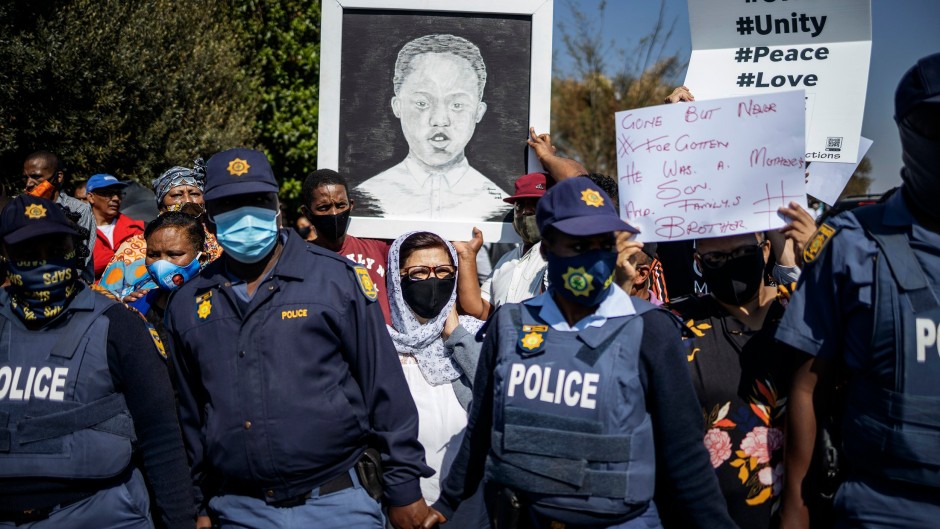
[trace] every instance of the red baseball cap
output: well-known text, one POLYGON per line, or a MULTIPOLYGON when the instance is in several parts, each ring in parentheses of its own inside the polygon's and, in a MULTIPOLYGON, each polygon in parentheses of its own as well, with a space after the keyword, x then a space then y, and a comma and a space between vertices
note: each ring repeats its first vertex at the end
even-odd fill
POLYGON ((503 201, 511 204, 519 199, 526 198, 538 198, 544 195, 546 191, 546 175, 543 173, 530 173, 518 178, 515 183, 515 194, 505 199, 503 201))

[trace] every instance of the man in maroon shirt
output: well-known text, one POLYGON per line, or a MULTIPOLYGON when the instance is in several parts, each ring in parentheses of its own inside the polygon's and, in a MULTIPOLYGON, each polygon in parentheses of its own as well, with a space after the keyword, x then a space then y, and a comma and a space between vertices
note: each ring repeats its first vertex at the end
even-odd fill
POLYGON ((312 243, 337 253, 365 267, 378 291, 378 300, 387 324, 391 324, 389 304, 386 289, 386 270, 388 253, 390 245, 389 241, 374 239, 361 239, 346 233, 350 215, 355 203, 348 198, 348 187, 345 177, 335 171, 327 169, 320 169, 307 176, 302 187, 302 214, 312 223, 312 243))

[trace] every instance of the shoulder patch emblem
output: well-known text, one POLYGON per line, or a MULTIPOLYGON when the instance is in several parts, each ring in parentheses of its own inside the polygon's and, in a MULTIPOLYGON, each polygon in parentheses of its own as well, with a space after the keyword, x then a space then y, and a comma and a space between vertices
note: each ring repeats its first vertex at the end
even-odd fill
POLYGON ((158 333, 154 327, 148 323, 148 329, 155 345, 159 353, 164 360, 168 357, 163 343, 158 333))
POLYGON ((824 223, 819 226, 819 227, 806 246, 803 251, 802 256, 804 263, 810 263, 815 260, 826 246, 836 232, 836 229, 824 223))
POLYGON ((372 280, 366 268, 360 265, 354 267, 359 286, 365 297, 371 301, 376 301, 378 297, 378 290, 375 284, 372 280))

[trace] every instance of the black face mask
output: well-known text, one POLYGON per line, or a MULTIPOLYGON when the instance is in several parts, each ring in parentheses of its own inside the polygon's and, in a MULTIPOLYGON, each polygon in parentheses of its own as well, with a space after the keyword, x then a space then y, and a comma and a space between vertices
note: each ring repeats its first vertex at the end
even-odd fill
POLYGON ((762 286, 765 264, 762 250, 752 254, 726 260, 724 264, 717 268, 711 268, 707 266, 701 266, 702 273, 711 293, 720 301, 730 305, 739 306, 751 300, 762 286))
POLYGON ((318 236, 330 240, 336 240, 344 236, 347 230, 351 209, 348 209, 341 213, 333 215, 319 215, 309 214, 305 216, 310 221, 318 236))
POLYGON ((940 141, 931 139, 914 129, 908 121, 904 120, 899 125, 899 130, 902 148, 902 157, 904 164, 901 175, 904 184, 905 198, 913 203, 918 213, 935 221, 940 221, 940 215, 936 207, 936 198, 940 192, 940 141))
POLYGON ((309 226, 299 228, 295 228, 297 232, 301 238, 306 240, 311 232, 311 227, 309 226))
POLYGON ((440 313, 448 302, 455 288, 456 278, 444 279, 433 277, 415 282, 404 276, 401 281, 402 297, 415 314, 426 319, 432 319, 440 313))

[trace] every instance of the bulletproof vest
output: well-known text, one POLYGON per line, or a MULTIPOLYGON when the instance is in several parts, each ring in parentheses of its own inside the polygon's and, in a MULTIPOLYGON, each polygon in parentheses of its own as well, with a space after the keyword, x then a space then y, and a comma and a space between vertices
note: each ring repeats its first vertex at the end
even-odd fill
POLYGON ((0 478, 27 478, 31 477, 93 479, 113 477, 123 471, 130 464, 133 442, 135 438, 133 424, 122 395, 115 390, 108 364, 107 353, 108 319, 101 314, 115 303, 84 287, 59 319, 38 330, 28 330, 10 310, 7 296, 0 300, 0 478), (76 305, 93 307, 89 310, 72 308, 76 305))
MULTIPOLYGON (((513 304, 498 313, 498 353, 494 373, 494 424, 490 454, 486 467, 487 478, 537 499, 537 504, 567 509, 614 514, 628 513, 649 502, 654 494, 655 465, 652 427, 639 375, 639 352, 644 323, 639 315, 611 318, 601 327, 590 327, 578 332, 557 332, 536 317, 539 308, 513 304)), ((652 305, 634 301, 638 314, 653 309, 652 305)))
POLYGON ((874 316, 870 363, 886 358, 895 360, 895 378, 893 387, 885 387, 885 381, 877 382, 874 373, 859 373, 849 381, 844 422, 843 445, 847 459, 854 468, 886 478, 940 488, 940 346, 940 303, 937 296, 938 285, 932 285, 910 245, 909 236, 910 226, 888 226, 883 223, 885 205, 875 205, 852 212, 879 249, 875 262, 873 312, 874 316))

